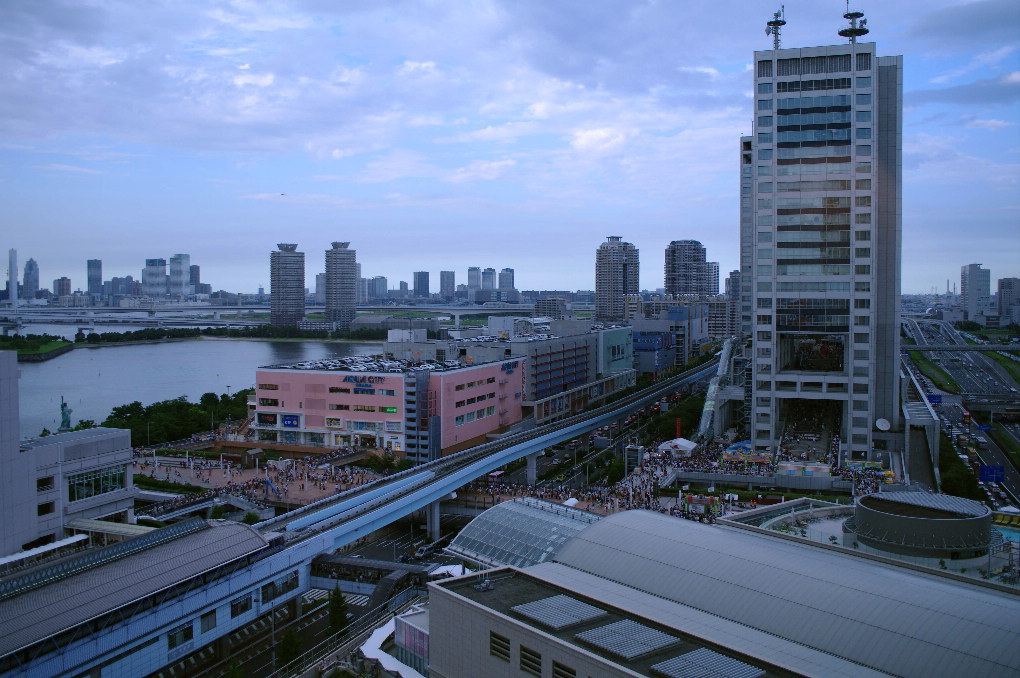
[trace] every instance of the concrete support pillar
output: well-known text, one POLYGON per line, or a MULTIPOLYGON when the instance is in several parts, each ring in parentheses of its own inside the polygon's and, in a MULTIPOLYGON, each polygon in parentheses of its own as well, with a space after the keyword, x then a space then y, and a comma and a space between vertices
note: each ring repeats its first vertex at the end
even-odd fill
POLYGON ((430 542, 435 542, 441 537, 440 520, 440 502, 437 500, 426 507, 427 530, 430 542))
POLYGON ((526 483, 532 486, 536 484, 537 480, 537 459, 540 453, 536 452, 531 454, 526 457, 526 483))

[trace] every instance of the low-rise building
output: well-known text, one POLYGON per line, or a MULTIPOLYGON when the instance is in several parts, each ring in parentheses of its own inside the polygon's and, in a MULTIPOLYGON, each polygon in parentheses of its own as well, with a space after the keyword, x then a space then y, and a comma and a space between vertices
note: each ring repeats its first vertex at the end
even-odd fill
POLYGON ((500 431, 520 421, 523 396, 523 371, 518 360, 477 362, 383 359, 353 357, 263 367, 257 370, 255 433, 257 440, 332 449, 343 446, 371 447, 402 453, 413 462, 425 462, 485 441, 487 435, 500 431))

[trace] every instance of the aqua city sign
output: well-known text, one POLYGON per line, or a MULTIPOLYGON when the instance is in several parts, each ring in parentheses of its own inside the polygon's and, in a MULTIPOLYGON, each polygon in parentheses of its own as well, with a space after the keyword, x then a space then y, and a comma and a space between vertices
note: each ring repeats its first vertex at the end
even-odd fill
POLYGON ((371 376, 360 376, 350 375, 344 377, 343 381, 346 383, 363 384, 377 384, 384 383, 386 378, 385 377, 371 376))

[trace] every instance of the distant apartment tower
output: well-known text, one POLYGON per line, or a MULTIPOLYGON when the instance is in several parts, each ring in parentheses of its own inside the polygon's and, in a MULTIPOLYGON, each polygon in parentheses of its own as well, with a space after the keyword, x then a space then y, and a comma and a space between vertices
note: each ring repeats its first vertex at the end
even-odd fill
MULTIPOLYGON (((1005 323, 1000 319, 1000 326, 1008 324, 1012 313, 1012 308, 1020 304, 1020 278, 1011 277, 999 279, 997 285, 997 306, 998 314, 1005 319, 1005 323)), ((23 284, 23 288, 28 286, 23 284)))
POLYGON ((370 279, 369 294, 371 298, 380 299, 385 299, 388 294, 388 281, 386 277, 382 276, 376 276, 370 279))
POLYGON ((455 271, 440 271, 440 293, 443 298, 448 300, 453 298, 456 290, 455 275, 455 271))
POLYGON ((177 298, 185 297, 191 294, 190 275, 190 254, 176 254, 171 257, 170 262, 169 287, 168 290, 169 294, 177 298))
POLYGON ((482 270, 481 277, 481 289, 488 290, 496 289, 497 281, 497 275, 494 268, 489 267, 482 270))
POLYGON ((981 268, 982 264, 969 264, 961 267, 961 303, 967 320, 975 320, 979 314, 988 310, 990 303, 990 270, 981 268))
POLYGON ((356 258, 356 250, 349 249, 349 242, 331 242, 331 249, 325 252, 326 285, 325 306, 325 319, 339 330, 349 330, 356 313, 357 287, 359 279, 356 258))
POLYGON ((714 296, 719 294, 720 273, 719 262, 706 262, 706 296, 714 296))
POLYGON ((902 144, 902 56, 878 57, 875 44, 855 41, 868 30, 858 23, 861 13, 847 12, 851 25, 840 32, 850 43, 826 46, 781 49, 776 35, 773 49, 754 52, 754 136, 741 161, 742 188, 746 169, 753 168, 753 192, 740 200, 751 199, 754 212, 754 237, 742 230, 742 263, 751 260, 754 320, 750 435, 757 453, 775 454, 790 425, 817 415, 812 430, 828 436, 825 426, 832 426, 832 445, 838 448, 840 464, 850 460, 874 460, 902 448, 903 429, 899 388, 902 144))
POLYGON ((426 298, 430 296, 430 292, 429 271, 417 271, 413 273, 413 296, 415 297, 426 298))
POLYGON ((165 259, 159 258, 145 259, 145 266, 142 272, 142 295, 153 298, 162 298, 168 293, 167 263, 165 259))
POLYGON ((467 283, 469 291, 481 289, 481 267, 469 267, 467 273, 468 279, 468 283, 467 283))
POLYGON ((498 279, 498 289, 505 290, 514 289, 515 285, 515 273, 513 268, 504 268, 499 272, 498 279))
POLYGON ((103 292, 102 261, 98 259, 89 259, 87 262, 87 293, 91 296, 101 296, 103 292))
POLYGON ((596 252, 595 281, 595 319, 605 321, 620 320, 625 317, 625 295, 639 293, 639 251, 630 242, 623 242, 621 236, 608 236, 606 242, 601 244, 596 252))
POLYGON ((305 262, 304 253, 296 251, 297 244, 278 243, 278 250, 270 253, 270 269, 271 287, 270 292, 271 324, 281 326, 296 326, 305 316, 305 262))
POLYGON ((39 283, 39 268, 37 263, 34 259, 30 258, 25 262, 22 286, 22 294, 23 298, 30 300, 35 298, 40 288, 39 283))
POLYGON ((53 293, 55 297, 67 296, 71 295, 72 289, 71 290, 72 284, 70 279, 66 277, 60 277, 62 278, 55 279, 53 283, 53 293))
POLYGON ((18 271, 17 258, 17 250, 12 248, 9 252, 8 279, 7 285, 9 302, 12 307, 17 307, 18 303, 18 282, 17 275, 18 271))
MULTIPOLYGON (((706 261, 706 249, 698 240, 677 240, 671 242, 665 251, 664 280, 666 294, 674 296, 691 296, 704 297, 710 294, 709 267, 706 261)), ((715 267, 716 278, 715 289, 718 293, 718 263, 715 267)))
POLYGON ((747 337, 751 335, 753 324, 753 307, 754 299, 752 291, 753 279, 753 264, 755 228, 754 165, 752 144, 754 136, 743 136, 740 140, 740 171, 739 184, 740 206, 739 210, 740 254, 740 272, 739 311, 740 332, 747 337))
POLYGON ((188 276, 189 284, 195 286, 201 284, 201 277, 200 266, 193 264, 189 266, 188 272, 188 276))
POLYGON ((567 315, 567 303, 565 298, 561 297, 544 297, 536 300, 534 304, 533 316, 555 320, 563 320, 567 315))

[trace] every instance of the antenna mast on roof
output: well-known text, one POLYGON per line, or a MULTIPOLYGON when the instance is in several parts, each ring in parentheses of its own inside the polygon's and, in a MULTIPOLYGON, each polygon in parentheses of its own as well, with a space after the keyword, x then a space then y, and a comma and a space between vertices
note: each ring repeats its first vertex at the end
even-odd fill
POLYGON ((850 22, 850 26, 839 31, 840 36, 848 38, 850 44, 856 44, 857 38, 865 35, 869 33, 867 26, 867 20, 862 12, 849 10, 849 0, 847 0, 847 12, 842 16, 850 22))
POLYGON ((781 43, 781 27, 786 24, 784 17, 785 11, 785 7, 781 6, 780 10, 775 13, 773 19, 767 22, 765 34, 773 36, 773 46, 774 50, 779 50, 781 43))

